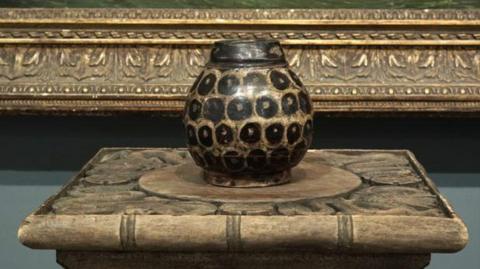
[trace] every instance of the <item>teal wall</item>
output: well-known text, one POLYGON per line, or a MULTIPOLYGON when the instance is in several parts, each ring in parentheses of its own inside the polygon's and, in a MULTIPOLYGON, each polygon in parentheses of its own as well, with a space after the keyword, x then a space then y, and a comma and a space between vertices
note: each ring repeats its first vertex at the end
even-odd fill
MULTIPOLYGON (((21 268, 57 268, 53 251, 30 250, 19 243, 16 238, 16 231, 20 221, 63 184, 99 149, 106 146, 179 147, 183 145, 183 128, 179 118, 157 118, 144 116, 130 117, 12 117, 2 116, 0 120, 0 228, 0 268, 12 269, 21 268)), ((469 227, 471 241, 465 250, 455 254, 434 255, 429 268, 447 269, 454 268, 480 268, 480 119, 388 118, 362 118, 358 119, 317 117, 315 123, 314 148, 404 148, 412 150, 426 167, 431 176, 469 227)))

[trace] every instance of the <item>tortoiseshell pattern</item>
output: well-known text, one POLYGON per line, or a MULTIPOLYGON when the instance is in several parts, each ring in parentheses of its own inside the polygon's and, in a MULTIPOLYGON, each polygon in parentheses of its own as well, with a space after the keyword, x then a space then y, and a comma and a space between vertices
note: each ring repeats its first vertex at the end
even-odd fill
POLYGON ((199 76, 189 92, 184 115, 189 150, 196 164, 209 171, 227 174, 243 174, 264 175, 282 172, 298 164, 311 144, 313 124, 312 119, 312 105, 308 93, 299 78, 288 67, 281 66, 245 67, 226 69, 221 69, 217 66, 207 67, 199 76))

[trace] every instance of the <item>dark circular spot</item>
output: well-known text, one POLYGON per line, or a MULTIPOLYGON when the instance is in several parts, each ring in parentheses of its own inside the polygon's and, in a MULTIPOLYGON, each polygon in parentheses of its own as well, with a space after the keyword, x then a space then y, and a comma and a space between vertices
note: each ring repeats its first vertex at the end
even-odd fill
POLYGON ((205 165, 205 161, 203 159, 197 152, 193 151, 194 152, 191 152, 192 157, 195 162, 198 166, 204 167, 205 165))
POLYGON ((228 168, 229 170, 236 171, 241 170, 244 166, 244 159, 238 152, 234 151, 227 151, 223 156, 224 163, 227 169, 228 168))
POLYGON ((255 149, 250 151, 246 159, 248 167, 254 170, 260 170, 264 167, 265 167, 267 160, 266 161, 267 156, 265 152, 263 150, 259 149, 255 149))
POLYGON ((299 78, 294 72, 289 69, 288 68, 288 72, 290 76, 297 86, 302 87, 304 86, 302 82, 299 78))
POLYGON ((298 96, 300 107, 301 110, 305 113, 310 114, 312 111, 312 106, 309 97, 306 92, 300 91, 302 92, 299 92, 298 96))
POLYGON ((263 87, 267 86, 267 82, 265 76, 262 74, 255 72, 254 72, 247 74, 244 78, 244 85, 248 87, 263 87))
POLYGON ((257 123, 246 123, 242 128, 240 132, 240 139, 245 142, 250 143, 255 143, 259 141, 261 137, 261 126, 257 123))
POLYGON ((188 110, 188 114, 190 119, 194 121, 198 119, 201 113, 202 107, 202 105, 198 100, 194 99, 189 103, 188 110))
POLYGON ((227 110, 228 117, 233 120, 242 120, 246 119, 251 116, 252 112, 252 105, 249 100, 245 97, 237 97, 230 101, 228 105, 227 110))
POLYGON ((213 145, 213 137, 211 128, 208 126, 203 126, 198 129, 198 138, 201 144, 207 147, 209 147, 213 145))
POLYGON ((203 70, 197 77, 192 86, 190 89, 190 93, 191 92, 195 91, 198 85, 198 84, 204 73, 203 70))
POLYGON ((282 139, 283 137, 284 127, 279 123, 274 123, 267 127, 265 131, 265 136, 269 143, 271 144, 275 144, 279 143, 282 139))
POLYGON ((275 88, 279 89, 280 90, 284 90, 289 87, 290 83, 290 81, 288 77, 283 73, 279 71, 275 70, 272 70, 270 74, 270 79, 275 88))
POLYGON ((291 123, 287 129, 287 139, 289 144, 293 144, 294 143, 300 138, 301 134, 301 128, 300 124, 296 123, 291 123))
POLYGON ((223 100, 219 98, 209 98, 204 104, 204 117, 214 122, 215 123, 217 123, 224 118, 225 110, 225 106, 223 100))
POLYGON ((259 97, 256 101, 256 113, 260 116, 266 118, 270 118, 274 116, 275 116, 278 111, 278 106, 276 102, 270 97, 266 96, 261 96, 263 97, 259 97))
POLYGON ((298 109, 298 103, 297 99, 295 95, 291 93, 286 93, 282 98, 282 109, 285 114, 288 115, 295 114, 298 109))
POLYGON ((221 124, 216 128, 215 132, 216 138, 218 143, 221 144, 225 145, 231 143, 233 140, 233 129, 225 124, 221 124))
POLYGON ((210 151, 206 151, 204 154, 204 159, 208 167, 215 167, 217 164, 217 159, 210 151))
POLYGON ((218 92, 225 95, 232 95, 236 93, 240 84, 240 82, 238 78, 233 75, 226 75, 219 80, 218 87, 218 92))
POLYGON ((296 165, 301 161, 305 154, 307 150, 307 146, 305 142, 303 140, 296 145, 292 151, 290 158, 290 161, 291 165, 296 165))
POLYGON ((288 149, 284 147, 280 147, 272 151, 270 157, 270 163, 273 167, 277 168, 281 168, 279 169, 284 170, 285 166, 288 165, 289 153, 288 149))
POLYGON ((201 95, 207 95, 212 89, 215 84, 216 80, 216 76, 212 73, 210 73, 201 80, 198 86, 198 93, 201 95))
POLYGON ((312 119, 311 121, 310 119, 306 121, 304 126, 303 129, 303 137, 308 139, 312 134, 313 130, 313 126, 312 119))
POLYGON ((190 125, 187 125, 186 129, 188 144, 191 145, 197 145, 198 143, 196 135, 196 132, 195 127, 189 124, 190 125))

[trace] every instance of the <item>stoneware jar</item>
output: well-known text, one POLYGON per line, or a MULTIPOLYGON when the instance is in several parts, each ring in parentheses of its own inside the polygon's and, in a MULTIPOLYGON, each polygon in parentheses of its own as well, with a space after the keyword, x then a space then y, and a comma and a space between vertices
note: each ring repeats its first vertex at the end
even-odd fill
POLYGON ((184 113, 184 120, 189 150, 196 164, 204 168, 206 181, 214 185, 233 187, 253 187, 277 185, 288 182, 291 168, 300 162, 310 145, 312 138, 312 105, 308 93, 297 75, 289 69, 284 53, 278 41, 272 40, 228 40, 215 43, 210 60, 193 85, 188 95, 184 113))

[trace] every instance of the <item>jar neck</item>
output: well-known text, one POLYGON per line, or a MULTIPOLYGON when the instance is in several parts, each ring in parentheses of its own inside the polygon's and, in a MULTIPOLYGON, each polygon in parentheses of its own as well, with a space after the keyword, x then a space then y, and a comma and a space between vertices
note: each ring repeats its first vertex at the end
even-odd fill
POLYGON ((267 40, 259 39, 257 40, 228 40, 216 42, 212 50, 209 64, 212 66, 244 67, 247 67, 277 66, 286 66, 288 65, 283 51, 278 41, 274 40, 267 40))

